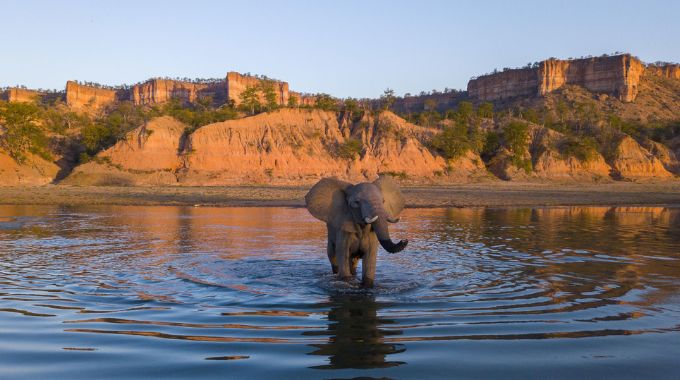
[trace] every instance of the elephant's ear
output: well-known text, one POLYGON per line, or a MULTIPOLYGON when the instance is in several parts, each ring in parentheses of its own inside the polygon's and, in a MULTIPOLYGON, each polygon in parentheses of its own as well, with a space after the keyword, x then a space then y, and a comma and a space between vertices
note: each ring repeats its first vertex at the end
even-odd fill
POLYGON ((345 190, 352 186, 351 184, 334 178, 323 178, 311 188, 305 197, 306 206, 308 210, 314 217, 327 223, 331 222, 341 215, 347 215, 346 195, 345 190))
POLYGON ((405 200, 397 184, 390 176, 384 175, 380 175, 378 179, 372 183, 379 187, 383 195, 385 202, 385 208, 392 217, 398 217, 405 205, 405 200))

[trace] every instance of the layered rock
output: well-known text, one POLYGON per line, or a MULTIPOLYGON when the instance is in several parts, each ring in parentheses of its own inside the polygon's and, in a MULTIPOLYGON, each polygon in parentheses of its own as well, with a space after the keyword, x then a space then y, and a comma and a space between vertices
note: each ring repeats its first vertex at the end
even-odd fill
POLYGON ((640 78, 645 69, 644 64, 636 58, 625 54, 614 56, 569 60, 550 59, 540 62, 537 66, 528 68, 506 70, 502 72, 486 75, 470 80, 468 84, 468 93, 472 98, 490 101, 501 100, 521 96, 542 96, 558 89, 568 84, 578 85, 594 92, 610 94, 625 102, 633 102, 637 95, 640 78))
POLYGON ((201 97, 210 97, 219 104, 225 101, 227 92, 226 83, 222 81, 213 83, 195 83, 182 81, 163 79, 151 79, 149 81, 133 86, 131 90, 130 99, 137 105, 158 104, 166 102, 172 99, 177 99, 187 103, 194 102, 201 97))
POLYGON ((6 91, 4 98, 9 102, 34 102, 40 99, 46 93, 40 91, 18 88, 11 88, 6 91))
MULTIPOLYGON (((247 88, 256 87, 260 87, 265 81, 262 79, 252 76, 243 75, 236 72, 228 72, 226 79, 228 100, 236 105, 241 104, 241 95, 247 88)), ((288 103, 289 95, 289 87, 287 82, 277 81, 272 80, 268 81, 273 85, 276 98, 277 104, 281 105, 285 105, 288 103)), ((263 93, 259 91, 260 101, 264 103, 266 100, 263 93)))
POLYGON ((93 111, 101 108, 105 106, 116 102, 119 98, 116 90, 104 88, 82 85, 73 81, 68 81, 66 85, 66 102, 68 106, 75 110, 79 111, 84 110, 93 111))
POLYGON ((647 71, 651 74, 663 78, 673 79, 680 80, 680 64, 668 64, 660 64, 658 65, 654 64, 647 66, 647 71))
POLYGON ((537 69, 526 68, 522 69, 508 70, 505 71, 482 76, 472 79, 468 83, 467 90, 470 97, 481 100, 490 101, 494 101, 523 96, 535 96, 539 91, 539 74, 537 69))

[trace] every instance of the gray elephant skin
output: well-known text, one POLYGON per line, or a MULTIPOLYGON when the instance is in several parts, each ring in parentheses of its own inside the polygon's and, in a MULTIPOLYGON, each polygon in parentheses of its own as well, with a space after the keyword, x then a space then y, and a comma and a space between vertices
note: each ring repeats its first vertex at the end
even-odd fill
POLYGON ((388 176, 381 175, 376 181, 361 183, 355 185, 333 178, 324 178, 312 187, 305 197, 307 209, 316 218, 326 223, 328 232, 327 253, 333 271, 343 280, 347 280, 355 276, 359 259, 363 259, 362 268, 362 285, 366 287, 374 286, 378 245, 382 246, 388 253, 396 253, 402 251, 409 241, 404 239, 395 244, 389 235, 388 223, 397 223, 404 206, 404 198, 396 183, 388 176))

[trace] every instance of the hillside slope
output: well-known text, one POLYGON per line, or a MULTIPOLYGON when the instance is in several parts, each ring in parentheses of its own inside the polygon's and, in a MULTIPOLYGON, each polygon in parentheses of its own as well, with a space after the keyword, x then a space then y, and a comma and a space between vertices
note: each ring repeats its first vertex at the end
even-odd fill
POLYGON ((248 183, 292 184, 311 183, 324 176, 335 176, 354 181, 372 179, 380 172, 391 173, 402 180, 420 183, 469 181, 489 177, 480 157, 472 152, 448 163, 425 145, 437 130, 413 125, 387 111, 375 116, 364 116, 354 121, 347 115, 318 110, 284 109, 246 118, 205 125, 189 134, 184 134, 185 126, 170 117, 157 118, 129 133, 126 138, 98 155, 97 159, 76 168, 64 182, 70 184, 111 184, 134 185, 172 184, 191 185, 228 185, 248 183))

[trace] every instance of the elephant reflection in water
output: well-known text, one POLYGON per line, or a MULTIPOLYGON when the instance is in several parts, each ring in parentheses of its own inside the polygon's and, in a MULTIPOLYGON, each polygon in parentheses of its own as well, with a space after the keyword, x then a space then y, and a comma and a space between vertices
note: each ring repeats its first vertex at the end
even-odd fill
POLYGON ((349 368, 362 369, 394 367, 405 363, 400 361, 386 361, 386 355, 400 353, 406 350, 402 344, 386 344, 383 337, 393 335, 401 335, 403 331, 381 328, 382 325, 390 324, 395 322, 378 317, 378 311, 380 307, 375 301, 374 295, 332 295, 330 299, 331 308, 328 315, 329 324, 327 331, 310 331, 302 334, 309 336, 330 336, 327 343, 310 345, 317 349, 309 354, 329 357, 329 364, 310 367, 316 369, 344 369, 349 368))

